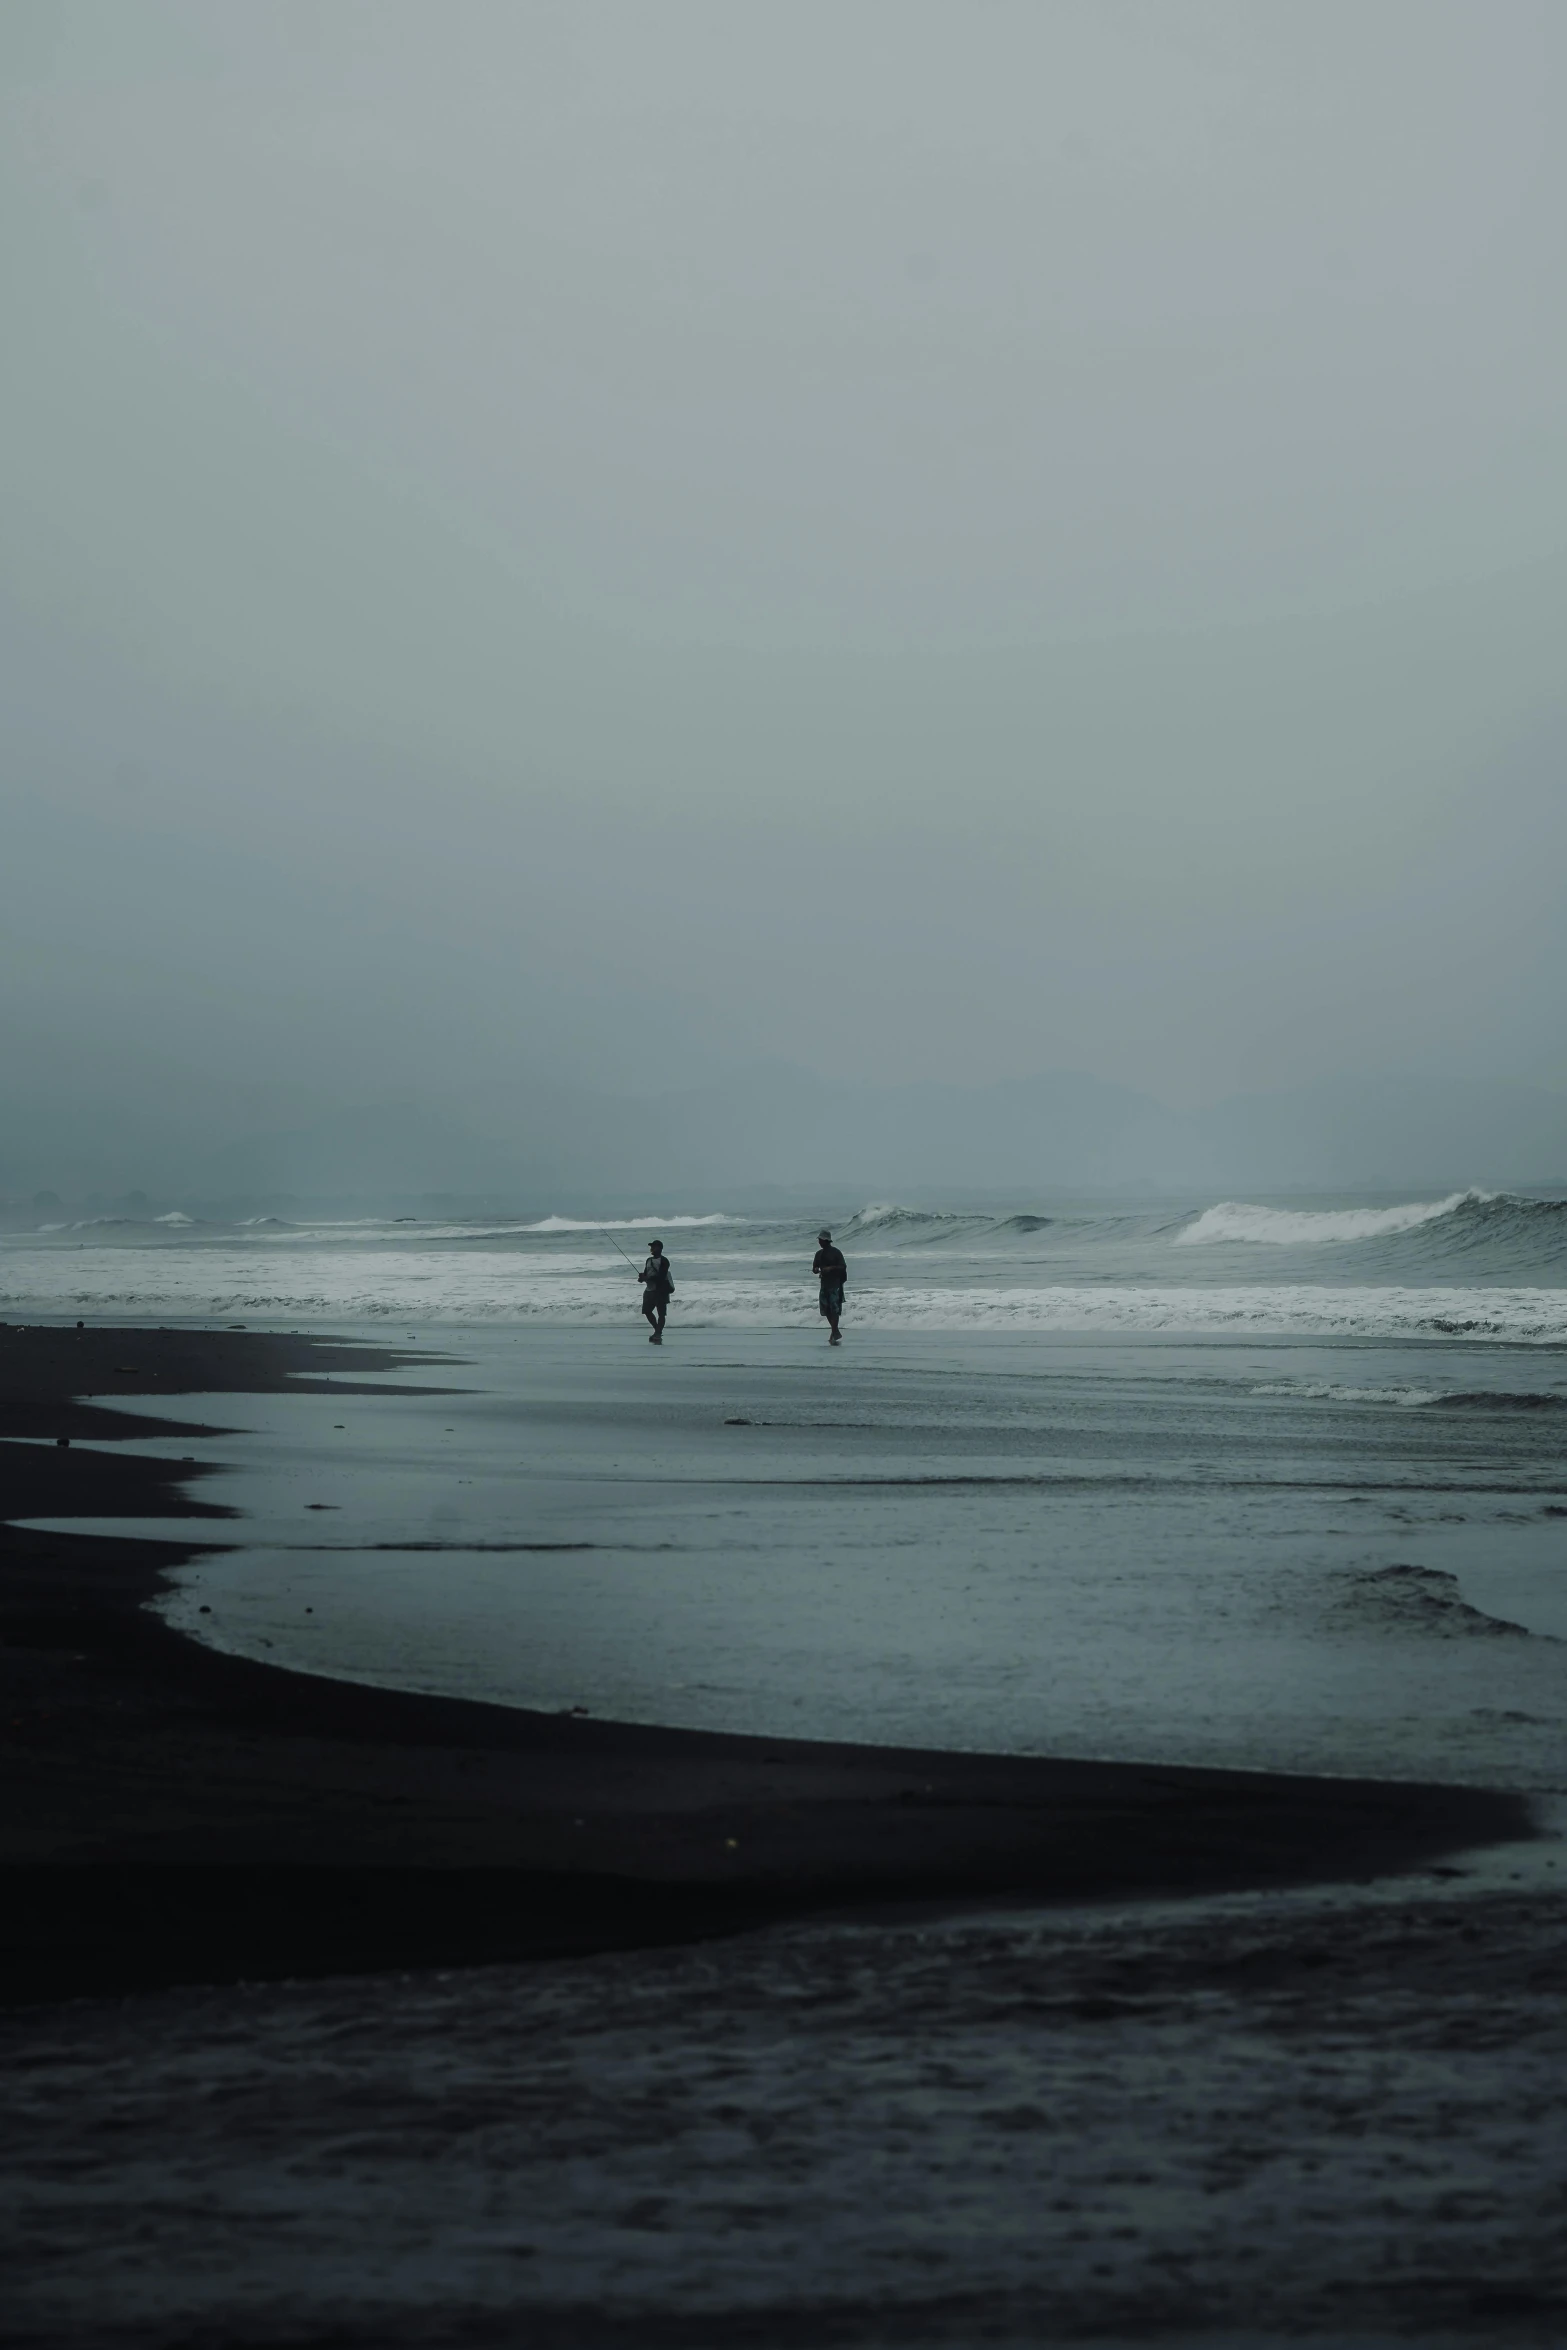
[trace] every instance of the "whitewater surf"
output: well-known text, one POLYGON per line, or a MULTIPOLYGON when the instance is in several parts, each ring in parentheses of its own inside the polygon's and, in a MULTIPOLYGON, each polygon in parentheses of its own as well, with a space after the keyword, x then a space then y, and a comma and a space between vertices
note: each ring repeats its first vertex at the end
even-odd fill
MULTIPOLYGON (((1278 1333, 1376 1337, 1480 1337, 1536 1343, 1567 1337, 1567 1201, 1473 1190, 1406 1202, 994 1203, 924 1207, 885 1201, 827 1213, 851 1258, 854 1326, 886 1331, 1278 1333)), ((343 1218, 274 1214, 240 1222, 180 1209, 157 1217, 80 1220, 0 1233, 0 1311, 27 1314, 187 1316, 379 1324, 414 1317, 431 1322, 614 1323, 626 1314, 625 1283, 604 1239, 661 1233, 682 1268, 676 1326, 760 1330, 809 1326, 816 1308, 809 1266, 819 1216, 769 1219, 699 1202, 639 1214, 556 1209, 520 1216, 343 1218)))

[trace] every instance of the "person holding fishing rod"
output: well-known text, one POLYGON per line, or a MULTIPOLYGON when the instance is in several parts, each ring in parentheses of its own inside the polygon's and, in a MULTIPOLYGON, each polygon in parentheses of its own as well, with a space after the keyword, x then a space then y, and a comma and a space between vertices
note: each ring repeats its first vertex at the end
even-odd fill
POLYGON ((649 1241, 649 1254, 638 1277, 643 1285, 642 1313, 651 1325, 650 1344, 661 1345, 668 1307, 674 1288, 671 1267, 663 1252, 662 1242, 656 1238, 649 1241))
MULTIPOLYGON (((651 1325, 650 1344, 661 1345, 669 1301, 674 1289, 672 1272, 661 1241, 654 1239, 649 1242, 649 1256, 637 1276, 643 1286, 642 1313, 651 1325)), ((635 1272, 634 1262, 610 1233, 602 1234, 635 1272)))
MULTIPOLYGON (((642 1313, 651 1325, 650 1343, 660 1345, 667 1315, 668 1304, 674 1288, 671 1269, 660 1240, 654 1239, 649 1242, 649 1256, 637 1276, 643 1286, 642 1313)), ((633 1263, 618 1242, 611 1242, 629 1265, 633 1263)))

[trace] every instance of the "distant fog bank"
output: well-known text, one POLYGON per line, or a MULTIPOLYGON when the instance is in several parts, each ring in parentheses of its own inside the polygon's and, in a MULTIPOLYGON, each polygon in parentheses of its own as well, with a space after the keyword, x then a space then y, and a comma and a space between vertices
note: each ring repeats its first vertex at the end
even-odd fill
POLYGON ((717 1206, 795 1193, 847 1198, 1083 1192, 1400 1191, 1422 1186, 1567 1187, 1567 1097, 1516 1084, 1401 1077, 1234 1097, 1202 1111, 1177 1113, 1145 1094, 1075 1072, 986 1085, 837 1083, 792 1066, 769 1066, 702 1088, 639 1100, 545 1085, 441 1104, 381 1101, 247 1127, 241 1101, 181 1104, 177 1113, 97 1103, 12 1105, 0 1128, 0 1199, 11 1218, 63 1208, 150 1210, 175 1204, 264 1208, 289 1200, 379 1209, 549 1209, 635 1197, 636 1206, 717 1206))

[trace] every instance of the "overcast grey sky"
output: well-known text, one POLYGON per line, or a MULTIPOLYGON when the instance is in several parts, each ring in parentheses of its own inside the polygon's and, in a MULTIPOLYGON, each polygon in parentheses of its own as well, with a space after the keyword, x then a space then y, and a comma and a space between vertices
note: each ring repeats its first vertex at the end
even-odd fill
POLYGON ((151 1069, 172 1089, 224 1075, 355 1099, 510 1081, 531 1065, 655 1088, 772 1054, 847 1073, 987 1077, 1079 1065, 1176 1101, 1403 1064, 1565 1082, 1567 416, 1567 11, 1555 0, 787 0, 562 0, 8 0, 0 13, 5 879, 0 961, 12 1085, 46 1061, 75 1084, 151 1069))

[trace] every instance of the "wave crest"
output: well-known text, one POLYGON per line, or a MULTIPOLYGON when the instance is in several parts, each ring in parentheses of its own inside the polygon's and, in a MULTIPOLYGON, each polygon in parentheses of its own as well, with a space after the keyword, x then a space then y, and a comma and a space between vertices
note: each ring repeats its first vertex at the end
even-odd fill
POLYGON ((857 1211, 843 1228, 845 1235, 905 1230, 910 1232, 941 1233, 962 1227, 988 1223, 991 1219, 983 1215, 943 1211, 923 1211, 894 1202, 872 1202, 857 1211))
POLYGON ((1374 1239, 1413 1230, 1452 1215, 1468 1205, 1486 1203, 1498 1196, 1470 1189, 1433 1202, 1406 1203, 1385 1209, 1317 1210, 1284 1210, 1244 1202, 1224 1201, 1202 1212, 1194 1221, 1175 1235, 1176 1245, 1205 1245, 1235 1243, 1294 1246, 1374 1239))
POLYGON ((555 1214, 533 1223, 516 1225, 515 1230, 532 1234, 629 1231, 650 1228, 655 1232, 679 1229, 702 1229, 743 1223, 747 1220, 718 1212, 702 1215, 678 1214, 670 1216, 651 1215, 635 1218, 574 1219, 555 1214))

